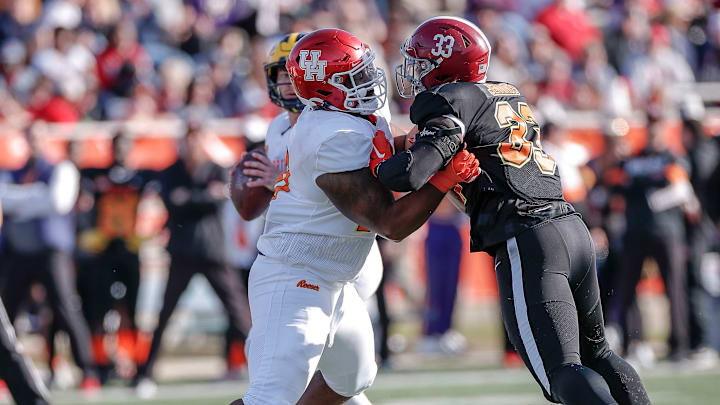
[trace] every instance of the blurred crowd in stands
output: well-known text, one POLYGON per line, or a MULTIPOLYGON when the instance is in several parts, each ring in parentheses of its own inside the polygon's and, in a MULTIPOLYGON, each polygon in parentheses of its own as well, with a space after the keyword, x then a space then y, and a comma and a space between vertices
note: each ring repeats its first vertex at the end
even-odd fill
MULTIPOLYGON (((12 318, 29 302, 48 301, 54 314, 50 329, 68 331, 76 362, 84 372, 87 388, 112 375, 128 378, 149 377, 165 325, 193 273, 205 273, 231 317, 226 353, 230 373, 242 365, 246 313, 241 289, 243 272, 253 262, 253 242, 263 225, 241 223, 229 208, 222 190, 226 172, 203 153, 197 136, 212 119, 235 118, 262 122, 245 143, 250 148, 279 110, 268 98, 263 63, 271 46, 285 33, 340 26, 370 44, 393 82, 393 67, 401 61, 399 47, 415 26, 427 18, 442 14, 463 16, 478 24, 493 45, 488 79, 513 83, 524 93, 543 125, 543 145, 559 164, 566 196, 590 226, 597 250, 606 317, 615 343, 639 363, 651 364, 656 351, 646 346, 635 293, 644 273, 659 274, 669 302, 670 330, 666 356, 677 361, 715 358, 720 347, 720 242, 720 132, 717 123, 720 90, 701 92, 698 82, 720 82, 720 2, 711 0, 293 0, 0 0, 0 120, 3 130, 25 133, 30 152, 27 164, 0 173, 0 198, 5 210, 0 271, 2 297, 12 318), (113 163, 108 167, 77 167, 78 138, 67 144, 67 159, 46 162, 42 139, 30 128, 38 121, 69 123, 88 121, 150 121, 179 118, 186 129, 177 142, 178 161, 160 173, 135 168, 125 160, 134 140, 121 129, 112 137, 113 163), (141 201, 150 194, 162 199, 167 211, 173 289, 166 290, 155 341, 137 330, 135 310, 140 279, 140 247, 150 236, 137 217, 141 201), (46 298, 32 288, 33 281, 46 284, 46 298), (113 350, 108 350, 107 331, 114 331, 113 350)), ((467 224, 451 210, 442 209, 431 221, 426 245, 428 289, 424 349, 459 351, 451 326, 462 251, 445 246, 467 224)), ((405 125, 410 102, 391 92, 391 112, 405 125)), ((382 249, 388 259, 398 256, 391 245, 382 249)), ((380 345, 386 361, 388 344, 380 345)))

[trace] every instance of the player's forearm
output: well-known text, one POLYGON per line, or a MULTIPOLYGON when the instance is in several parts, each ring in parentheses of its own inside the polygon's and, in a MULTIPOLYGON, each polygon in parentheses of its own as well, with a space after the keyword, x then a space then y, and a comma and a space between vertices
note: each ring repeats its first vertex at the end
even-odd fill
POLYGON ((440 202, 445 194, 429 184, 416 191, 405 196, 396 201, 391 192, 380 183, 371 174, 367 167, 353 172, 333 173, 323 174, 316 179, 316 183, 324 192, 340 212, 348 218, 359 225, 366 227, 391 240, 400 240, 406 237, 419 228, 429 217, 440 202))
MULTIPOLYGON (((464 134, 464 128, 456 117, 444 116, 428 120, 423 126, 423 131, 416 135, 416 140, 409 149, 399 152, 396 141, 396 154, 389 159, 379 164, 376 171, 378 179, 387 187, 395 191, 406 191, 419 190, 428 180, 434 174, 448 163, 461 147, 464 134)), ((403 150, 406 142, 403 139, 403 150)))
POLYGON ((425 185, 431 176, 443 167, 443 157, 433 146, 426 144, 417 144, 407 150, 396 154, 378 166, 377 173, 377 177, 380 181, 384 185, 394 191, 404 192, 418 190, 425 185))
POLYGON ((395 201, 388 209, 383 212, 382 216, 376 219, 375 223, 372 227, 378 234, 390 240, 399 241, 407 237, 421 227, 429 218, 443 199, 445 194, 430 184, 426 184, 417 191, 410 193, 395 201))

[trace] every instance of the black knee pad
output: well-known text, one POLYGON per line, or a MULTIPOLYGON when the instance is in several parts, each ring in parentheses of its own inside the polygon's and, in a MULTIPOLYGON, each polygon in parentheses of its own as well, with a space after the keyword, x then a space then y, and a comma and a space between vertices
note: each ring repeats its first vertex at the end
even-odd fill
POLYGON ((549 378, 551 390, 551 396, 550 401, 567 405, 617 405, 610 392, 610 388, 601 375, 591 369, 579 364, 564 364, 552 370, 549 374, 549 378))

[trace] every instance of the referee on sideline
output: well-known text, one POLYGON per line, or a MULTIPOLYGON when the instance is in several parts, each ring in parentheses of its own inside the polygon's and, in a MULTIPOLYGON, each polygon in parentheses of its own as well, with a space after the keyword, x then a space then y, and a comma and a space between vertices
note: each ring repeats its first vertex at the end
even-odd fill
MULTIPOLYGON (((0 378, 5 381, 16 403, 24 405, 45 405, 50 404, 48 392, 31 362, 22 354, 20 346, 16 338, 14 330, 1 299, 0 300, 0 378)), ((0 228, 2 225, 2 208, 0 204, 0 228)))

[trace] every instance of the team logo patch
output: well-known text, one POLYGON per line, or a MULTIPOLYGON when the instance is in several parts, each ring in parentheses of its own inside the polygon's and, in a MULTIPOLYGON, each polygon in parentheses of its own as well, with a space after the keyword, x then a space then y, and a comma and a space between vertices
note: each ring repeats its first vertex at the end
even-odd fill
POLYGON ((304 80, 309 81, 323 81, 325 78, 325 69, 328 61, 319 59, 321 55, 321 50, 301 50, 299 56, 299 67, 304 70, 304 80))
POLYGON ((307 281, 305 280, 301 280, 297 283, 296 287, 310 289, 315 291, 319 291, 319 286, 314 284, 307 283, 307 281))
MULTIPOLYGON (((426 128, 420 132, 416 134, 415 139, 418 139, 429 136, 434 136, 435 134, 436 133, 426 128)), ((413 142, 414 144, 414 139, 413 142)))
POLYGON ((521 95, 517 88, 507 83, 485 83, 484 85, 492 95, 521 95))

